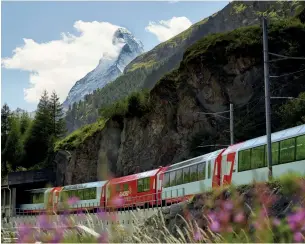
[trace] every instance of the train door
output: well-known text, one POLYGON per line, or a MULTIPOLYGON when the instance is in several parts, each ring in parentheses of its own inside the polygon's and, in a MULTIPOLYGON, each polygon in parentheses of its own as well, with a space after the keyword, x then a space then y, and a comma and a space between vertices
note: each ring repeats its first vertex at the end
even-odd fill
POLYGON ((49 211, 50 209, 55 213, 57 211, 58 207, 59 198, 59 194, 62 189, 62 187, 56 187, 52 189, 49 195, 48 203, 48 207, 49 211))
POLYGON ((235 160, 236 152, 231 152, 233 153, 228 153, 228 154, 223 156, 222 159, 222 184, 225 185, 230 185, 232 181, 232 175, 234 170, 235 172, 235 160))

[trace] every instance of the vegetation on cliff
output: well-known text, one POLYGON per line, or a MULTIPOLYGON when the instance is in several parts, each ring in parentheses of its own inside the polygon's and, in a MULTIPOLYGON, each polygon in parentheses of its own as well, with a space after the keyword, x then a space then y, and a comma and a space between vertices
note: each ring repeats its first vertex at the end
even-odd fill
MULTIPOLYGON (((118 119, 143 116, 148 113, 155 111, 161 106, 171 103, 173 107, 178 106, 179 100, 177 96, 178 92, 184 90, 192 91, 193 89, 186 81, 191 73, 197 70, 190 70, 190 67, 202 64, 218 73, 219 68, 227 64, 229 58, 243 56, 252 59, 256 59, 258 64, 262 62, 262 31, 260 26, 251 26, 249 27, 243 27, 230 32, 214 34, 209 35, 203 38, 186 50, 183 60, 180 65, 180 67, 165 75, 150 92, 146 91, 135 92, 125 98, 106 107, 100 108, 100 115, 105 119, 118 119), (164 104, 157 104, 157 100, 164 101, 164 104)), ((268 30, 270 50, 285 55, 297 56, 305 50, 302 44, 305 39, 305 25, 297 19, 290 19, 272 22, 268 30)), ((275 113, 272 120, 283 120, 286 124, 275 124, 275 130, 296 125, 303 114, 305 104, 299 100, 294 100, 287 103, 287 100, 272 102, 272 108, 275 113), (288 116, 283 111, 290 111, 289 119, 284 119, 288 116), (293 111, 296 115, 292 116, 293 111)), ((262 111, 251 113, 236 109, 236 140, 247 139, 264 134, 264 126, 256 127, 261 123, 262 117, 257 115, 262 111)), ((57 149, 61 149, 74 148, 90 136, 89 129, 80 129, 71 134, 70 136, 57 144, 57 149)), ((271 67, 271 71, 278 73, 288 73, 304 67, 304 62, 283 60, 281 63, 271 67)), ((93 127, 103 129, 103 126, 98 126, 94 124, 84 128, 93 127)), ((278 79, 277 83, 272 84, 272 89, 282 82, 278 79)), ((304 74, 299 72, 295 77, 299 75, 301 80, 304 74)), ((292 93, 298 95, 298 90, 292 93)), ((276 95, 274 88, 271 92, 276 95)), ((202 136, 202 140, 207 138, 202 136)), ((287 89, 288 92, 292 89, 287 89)))
POLYGON ((116 101, 123 99, 134 92, 146 88, 151 89, 162 76, 173 69, 177 67, 182 59, 184 51, 191 45, 203 37, 211 33, 215 33, 227 31, 243 26, 247 26, 259 23, 259 17, 263 15, 273 19, 279 19, 288 17, 300 12, 303 8, 303 3, 298 1, 257 2, 244 2, 242 3, 234 1, 226 6, 224 9, 205 19, 196 23, 185 31, 165 42, 158 45, 150 51, 139 56, 132 61, 126 68, 123 75, 119 77, 114 81, 103 88, 95 91, 91 94, 87 95, 84 100, 74 104, 69 108, 66 118, 69 133, 84 125, 95 122, 99 116, 99 110, 110 105, 116 101))

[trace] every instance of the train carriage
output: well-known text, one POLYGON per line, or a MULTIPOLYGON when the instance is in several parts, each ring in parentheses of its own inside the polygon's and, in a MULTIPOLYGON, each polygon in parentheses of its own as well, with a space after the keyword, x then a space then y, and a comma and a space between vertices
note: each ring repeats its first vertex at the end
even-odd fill
MULTIPOLYGON (((267 136, 261 136, 229 147, 221 154, 222 159, 220 165, 221 173, 222 185, 231 184, 239 185, 252 183, 254 181, 268 181, 267 152, 267 148, 266 146, 267 136)), ((302 125, 273 133, 271 136, 272 147, 273 177, 277 177, 288 172, 295 172, 305 174, 305 125, 302 125)))
POLYGON ((161 167, 160 168, 127 176, 116 178, 111 179, 107 184, 106 189, 106 208, 117 208, 132 207, 151 206, 161 203, 161 183, 160 175, 165 168, 161 167), (115 203, 114 200, 120 198, 123 200, 121 203, 115 203))
POLYGON ((16 214, 23 213, 39 213, 45 211, 46 207, 45 204, 47 201, 48 197, 47 193, 49 189, 47 188, 40 188, 42 189, 37 189, 25 190, 24 194, 22 194, 22 199, 20 200, 21 202, 16 204, 17 209, 16 214))
POLYGON ((74 210, 81 210, 85 209, 90 210, 100 208, 104 208, 105 202, 105 185, 107 181, 101 181, 97 182, 93 182, 66 186, 62 187, 59 200, 61 207, 65 201, 67 204, 67 199, 71 199, 71 198, 75 197, 80 200, 76 202, 68 202, 69 209, 74 210))
POLYGON ((164 200, 166 204, 170 204, 176 202, 182 201, 189 198, 198 193, 208 190, 213 187, 214 174, 214 170, 216 162, 219 157, 224 149, 221 149, 214 152, 210 153, 194 158, 172 165, 168 167, 164 174, 164 178, 162 192, 162 200, 164 200))

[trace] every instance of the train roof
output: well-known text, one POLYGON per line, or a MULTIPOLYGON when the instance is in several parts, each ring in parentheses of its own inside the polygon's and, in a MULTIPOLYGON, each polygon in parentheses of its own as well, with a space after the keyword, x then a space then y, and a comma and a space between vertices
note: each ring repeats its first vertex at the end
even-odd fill
POLYGON ((109 181, 109 183, 113 184, 117 184, 121 183, 128 182, 135 180, 137 180, 143 178, 155 176, 162 168, 162 167, 160 168, 151 170, 139 173, 138 173, 131 175, 121 177, 117 178, 114 178, 109 181))
MULTIPOLYGON (((260 146, 267 144, 267 136, 265 135, 260 137, 255 138, 236 144, 229 147, 224 151, 222 155, 227 155, 227 154, 235 151, 239 151, 260 146)), ((271 142, 275 142, 283 140, 305 134, 305 124, 297 126, 276 132, 275 132, 271 134, 271 142)))
POLYGON ((107 181, 98 181, 96 182, 92 182, 79 184, 63 186, 63 190, 67 190, 82 189, 86 188, 101 187, 105 185, 107 181))
POLYGON ((187 160, 171 165, 167 168, 166 172, 178 169, 178 168, 182 168, 188 166, 196 164, 216 158, 223 149, 219 149, 219 150, 206 154, 193 158, 187 160))

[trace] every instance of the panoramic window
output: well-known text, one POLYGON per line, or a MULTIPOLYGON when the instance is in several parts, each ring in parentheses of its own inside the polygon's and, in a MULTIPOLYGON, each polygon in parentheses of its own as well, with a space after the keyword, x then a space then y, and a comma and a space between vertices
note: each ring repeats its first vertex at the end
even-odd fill
POLYGON ((296 160, 300 160, 305 159, 305 135, 303 135, 296 138, 296 160))
POLYGON ((128 188, 128 184, 124 184, 123 187, 123 191, 128 191, 129 187, 128 188))
POLYGON ((203 163, 198 164, 198 180, 203 180, 205 179, 206 169, 206 164, 205 162, 203 163))
POLYGON ((197 181, 198 180, 197 165, 194 165, 190 167, 190 172, 191 182, 197 181))
POLYGON ((164 174, 163 187, 169 187, 170 185, 170 177, 169 173, 166 173, 164 174))
POLYGON ((183 176, 182 169, 180 169, 176 171, 176 185, 184 184, 183 183, 183 176))
POLYGON ((143 192, 143 179, 139 179, 137 182, 137 186, 138 192, 143 192))
POLYGON ((212 173, 213 175, 212 168, 212 161, 209 161, 208 164, 208 179, 211 178, 212 173))
POLYGON ((189 183, 190 181, 190 167, 185 167, 187 168, 183 168, 183 179, 184 183, 189 183))
POLYGON ((251 168, 251 156, 250 158, 251 154, 251 150, 249 149, 241 151, 238 154, 238 170, 239 172, 243 171, 248 170, 251 168))
POLYGON ((148 178, 144 178, 143 181, 143 191, 149 191, 150 189, 150 177, 146 177, 148 178))
POLYGON ((265 146, 261 146, 253 148, 252 147, 251 158, 251 169, 255 169, 260 168, 265 166, 265 146))
POLYGON ((170 186, 175 186, 176 184, 176 173, 177 172, 173 171, 171 172, 170 173, 170 186))
POLYGON ((290 138, 292 139, 287 139, 280 142, 280 162, 281 164, 291 162, 295 160, 295 138, 290 138))

